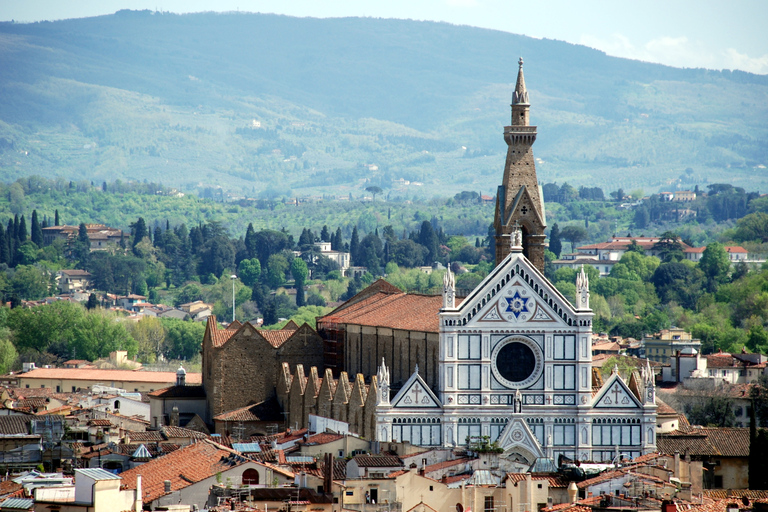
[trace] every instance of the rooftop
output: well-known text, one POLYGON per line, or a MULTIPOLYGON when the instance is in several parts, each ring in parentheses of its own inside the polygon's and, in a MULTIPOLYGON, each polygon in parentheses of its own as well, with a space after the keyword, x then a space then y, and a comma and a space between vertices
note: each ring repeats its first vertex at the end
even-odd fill
MULTIPOLYGON (((161 372, 134 370, 100 369, 78 368, 37 368, 18 375, 21 379, 46 379, 81 380, 99 382, 118 382, 122 381, 152 383, 176 383, 176 372, 161 372)), ((187 373, 186 381, 191 384, 202 384, 202 373, 187 373)))

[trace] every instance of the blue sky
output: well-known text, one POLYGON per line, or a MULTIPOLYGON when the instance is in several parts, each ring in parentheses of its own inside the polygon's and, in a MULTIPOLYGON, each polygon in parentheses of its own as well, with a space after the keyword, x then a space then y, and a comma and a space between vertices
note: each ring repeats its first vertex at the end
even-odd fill
POLYGON ((33 21, 83 17, 110 14, 120 9, 148 9, 174 12, 239 11, 274 13, 296 16, 323 17, 362 16, 441 21, 487 28, 542 38, 558 39, 599 49, 611 55, 682 67, 703 67, 713 69, 738 69, 768 75, 768 0, 734 0, 730 2, 706 0, 646 0, 640 1, 606 0, 333 0, 24 0, 0 0, 0 20, 33 21))

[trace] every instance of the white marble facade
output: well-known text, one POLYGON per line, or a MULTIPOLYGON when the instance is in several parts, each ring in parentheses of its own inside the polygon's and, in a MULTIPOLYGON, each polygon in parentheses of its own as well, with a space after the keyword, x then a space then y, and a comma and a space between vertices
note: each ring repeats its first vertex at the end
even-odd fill
POLYGON ((653 374, 645 368, 631 385, 614 372, 599 389, 593 389, 591 345, 592 312, 589 308, 589 283, 583 269, 577 280, 577 307, 573 306, 523 255, 519 236, 510 236, 511 252, 471 294, 456 305, 454 278, 448 271, 444 280, 444 306, 440 313, 439 389, 431 390, 418 374, 418 368, 395 396, 390 399, 388 371, 383 363, 378 376, 380 395, 377 407, 377 436, 379 441, 405 441, 424 446, 458 446, 485 435, 504 450, 503 459, 527 463, 544 456, 557 459, 560 454, 573 459, 602 461, 613 460, 618 452, 633 457, 655 451, 656 406, 653 374))

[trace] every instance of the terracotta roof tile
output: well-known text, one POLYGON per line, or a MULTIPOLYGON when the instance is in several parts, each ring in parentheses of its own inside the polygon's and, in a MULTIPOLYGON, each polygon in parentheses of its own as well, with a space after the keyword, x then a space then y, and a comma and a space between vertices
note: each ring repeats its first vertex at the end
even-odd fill
POLYGON ((258 334, 260 335, 275 348, 278 348, 294 335, 296 331, 294 330, 258 330, 258 334))
POLYGON ((387 327, 395 329, 437 333, 439 329, 438 313, 442 306, 442 297, 403 293, 379 292, 350 305, 345 305, 322 318, 318 319, 318 323, 324 321, 332 323, 387 327))
POLYGON ((671 454, 676 451, 693 456, 717 456, 748 457, 750 444, 748 428, 702 427, 683 427, 675 431, 657 435, 657 446, 660 451, 671 454))
MULTIPOLYGON (((205 440, 187 446, 174 452, 122 473, 122 489, 136 489, 136 476, 142 475, 142 489, 145 494, 143 498, 144 503, 149 503, 166 494, 164 488, 164 480, 171 480, 171 491, 176 491, 215 475, 219 472, 224 471, 251 461, 240 456, 228 449, 211 441, 205 440)), ((294 474, 275 467, 271 468, 287 476, 294 474)))
MULTIPOLYGON (((22 378, 53 379, 72 379, 99 382, 127 381, 153 383, 176 383, 176 372, 162 372, 130 370, 97 369, 75 368, 37 368, 21 375, 22 378)), ((202 384, 202 373, 186 373, 186 381, 191 384, 202 384)))
POLYGON ((462 465, 468 463, 474 459, 468 458, 463 458, 461 459, 457 459, 445 461, 438 463, 426 466, 423 468, 425 473, 436 471, 447 468, 462 465))
POLYGON ((321 445, 336 441, 343 438, 345 435, 326 432, 324 433, 319 433, 311 436, 302 444, 309 445, 321 445))
POLYGON ((380 456, 358 455, 353 458, 359 467, 402 467, 403 463, 399 457, 395 456, 380 456))
POLYGON ((166 388, 156 390, 147 394, 149 395, 147 396, 161 398, 205 398, 206 396, 205 391, 203 386, 178 386, 174 385, 166 388))
POLYGON ((214 421, 241 421, 245 422, 256 421, 279 421, 282 419, 281 414, 281 409, 275 397, 273 397, 268 400, 257 404, 247 406, 222 413, 214 417, 214 421))

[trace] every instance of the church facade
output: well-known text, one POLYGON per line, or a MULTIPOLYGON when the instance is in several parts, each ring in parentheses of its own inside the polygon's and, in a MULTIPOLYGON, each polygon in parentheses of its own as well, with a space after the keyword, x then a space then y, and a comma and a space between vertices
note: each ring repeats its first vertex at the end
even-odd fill
POLYGON ((531 463, 539 457, 610 461, 620 454, 632 457, 655 451, 656 410, 654 381, 651 369, 635 372, 625 381, 616 370, 604 381, 592 367, 591 335, 593 314, 589 306, 589 280, 583 271, 578 275, 575 306, 543 276, 545 216, 531 149, 537 129, 528 125, 528 95, 523 77, 521 59, 512 107, 512 126, 505 127, 504 135, 509 148, 503 181, 496 200, 496 267, 463 301, 456 300, 454 278, 449 270, 444 277, 443 306, 439 313, 438 385, 429 387, 417 368, 393 398, 390 394, 390 371, 385 357, 378 371, 375 434, 378 441, 405 441, 424 446, 491 445, 503 452, 501 458, 511 470, 531 463))

